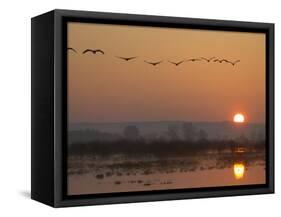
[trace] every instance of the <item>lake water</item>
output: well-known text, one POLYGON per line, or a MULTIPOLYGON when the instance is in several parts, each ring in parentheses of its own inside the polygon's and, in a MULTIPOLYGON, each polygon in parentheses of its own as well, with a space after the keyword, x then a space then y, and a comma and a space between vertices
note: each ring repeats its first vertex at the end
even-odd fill
POLYGON ((264 153, 205 153, 199 156, 187 156, 163 158, 156 158, 152 156, 138 157, 130 157, 119 155, 104 157, 97 156, 69 157, 68 162, 68 195, 90 194, 116 192, 142 191, 153 190, 172 189, 195 188, 208 187, 263 184, 266 182, 264 153))

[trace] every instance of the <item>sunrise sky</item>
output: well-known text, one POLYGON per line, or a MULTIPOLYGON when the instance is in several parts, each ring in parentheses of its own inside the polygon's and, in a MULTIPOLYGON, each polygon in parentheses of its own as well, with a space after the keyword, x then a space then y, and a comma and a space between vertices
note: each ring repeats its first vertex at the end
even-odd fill
POLYGON ((234 114, 238 112, 243 113, 249 122, 265 122, 265 33, 249 33, 218 31, 149 27, 142 27, 119 25, 113 25, 78 23, 68 23, 68 46, 76 49, 77 53, 68 50, 68 114, 70 122, 116 122, 139 121, 217 121, 232 120, 234 114), (198 62, 187 62, 175 67, 166 60, 179 61, 184 59, 205 57, 209 58, 214 56, 221 59, 225 58, 233 61, 238 59, 242 61, 235 65, 202 61, 198 62), (104 50, 105 54, 81 54, 87 48, 104 50), (134 60, 126 62, 119 59, 114 56, 139 56, 134 60), (155 67, 144 62, 144 60, 151 61, 164 61, 155 67))

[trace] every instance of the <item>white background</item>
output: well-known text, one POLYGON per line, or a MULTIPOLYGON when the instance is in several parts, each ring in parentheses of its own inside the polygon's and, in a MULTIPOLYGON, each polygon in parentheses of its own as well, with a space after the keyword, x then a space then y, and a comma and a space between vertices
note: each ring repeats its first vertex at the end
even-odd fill
POLYGON ((0 162, 0 216, 74 216, 162 216, 237 216, 261 216, 281 214, 280 174, 279 170, 281 162, 279 155, 280 135, 281 124, 280 113, 276 112, 276 194, 266 195, 231 197, 160 202, 140 203, 116 205, 78 207, 74 208, 53 209, 29 199, 30 195, 30 39, 30 18, 55 8, 97 11, 145 14, 203 18, 268 22, 274 22, 276 30, 276 53, 276 111, 281 109, 280 95, 281 89, 281 78, 279 72, 280 43, 281 31, 279 27, 281 20, 279 0, 259 1, 235 0, 231 1, 223 0, 211 0, 207 1, 197 0, 191 1, 187 0, 183 1, 177 0, 170 1, 136 0, 62 0, 58 1, 54 0, 27 0, 9 1, 1 0, 0 5, 1 10, 0 17, 0 97, 0 133, 1 137, 0 162))

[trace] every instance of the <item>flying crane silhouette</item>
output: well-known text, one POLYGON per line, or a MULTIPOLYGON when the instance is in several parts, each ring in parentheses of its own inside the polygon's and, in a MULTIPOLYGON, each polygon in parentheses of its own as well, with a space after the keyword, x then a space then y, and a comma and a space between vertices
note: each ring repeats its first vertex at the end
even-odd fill
POLYGON ((73 48, 71 47, 68 47, 67 50, 72 51, 76 53, 78 52, 73 48))
POLYGON ((236 64, 241 61, 239 60, 237 60, 233 62, 234 61, 230 61, 226 59, 216 59, 212 62, 216 62, 223 63, 223 62, 231 64, 234 66, 235 66, 235 64, 236 64))
POLYGON ((104 51, 103 51, 100 49, 87 49, 83 51, 83 54, 85 54, 89 52, 94 53, 92 54, 102 53, 100 54, 105 54, 104 51))
POLYGON ((234 67, 235 65, 236 64, 239 62, 240 62, 240 60, 237 60, 233 62, 231 61, 225 61, 228 63, 232 64, 234 67))
POLYGON ((208 62, 209 62, 215 58, 215 57, 208 58, 202 57, 200 58, 208 62))
POLYGON ((161 61, 163 60, 156 62, 150 62, 145 60, 143 61, 151 65, 155 66, 163 62, 161 61))
POLYGON ((228 62, 228 60, 224 59, 216 59, 212 61, 215 62, 220 62, 218 63, 228 62))
POLYGON ((125 57, 117 56, 115 57, 121 59, 125 61, 129 61, 134 59, 138 57, 137 56, 131 57, 125 57))
POLYGON ((170 63, 175 65, 176 66, 177 66, 184 62, 184 60, 177 62, 170 61, 168 59, 168 62, 170 62, 170 63))
POLYGON ((193 58, 185 60, 185 62, 192 61, 193 62, 198 61, 202 61, 202 59, 196 58, 193 58))

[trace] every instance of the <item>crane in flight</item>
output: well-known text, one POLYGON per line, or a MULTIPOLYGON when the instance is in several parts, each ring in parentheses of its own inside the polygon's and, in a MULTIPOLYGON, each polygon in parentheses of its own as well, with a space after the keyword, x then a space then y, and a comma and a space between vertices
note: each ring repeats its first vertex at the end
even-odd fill
POLYGON ((87 49, 83 51, 83 54, 85 54, 89 52, 94 53, 92 54, 102 53, 100 54, 105 54, 103 50, 99 49, 87 49))
POLYGON ((228 62, 228 60, 226 59, 216 59, 212 61, 215 62, 220 62, 218 63, 228 62))
POLYGON ((129 61, 134 59, 138 57, 137 56, 129 57, 125 57, 117 56, 115 57, 121 59, 125 61, 129 61))
POLYGON ((202 59, 198 58, 192 58, 190 59, 185 60, 185 62, 193 61, 192 62, 198 61, 202 61, 202 59))
POLYGON ((78 52, 74 49, 75 48, 69 47, 67 49, 68 51, 72 51, 76 53, 78 52))
POLYGON ((200 58, 204 60, 207 62, 209 62, 215 58, 215 57, 208 58, 202 57, 200 58))
POLYGON ((216 62, 223 63, 223 62, 228 63, 234 66, 236 65, 234 64, 238 64, 236 63, 240 62, 240 60, 232 61, 231 61, 227 59, 216 59, 212 62, 216 62))
POLYGON ((176 66, 177 66, 184 62, 184 60, 177 62, 170 61, 168 59, 168 62, 170 62, 170 63, 175 65, 176 66))
POLYGON ((157 62, 151 62, 144 60, 144 62, 146 62, 148 64, 155 66, 163 62, 162 60, 157 62))
POLYGON ((236 63, 237 64, 239 61, 240 63, 240 60, 236 60, 236 61, 231 62, 233 61, 225 61, 228 63, 232 64, 234 67, 236 63))

